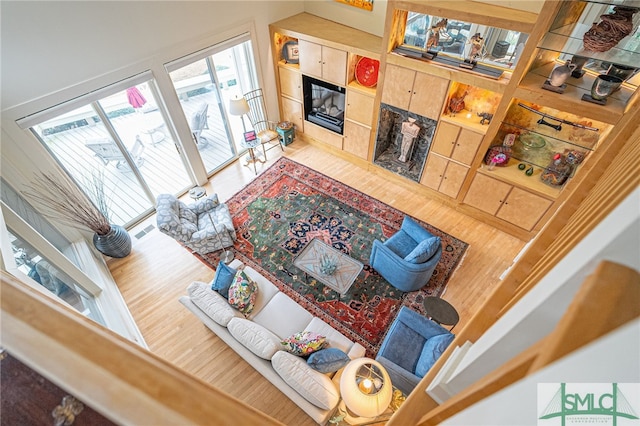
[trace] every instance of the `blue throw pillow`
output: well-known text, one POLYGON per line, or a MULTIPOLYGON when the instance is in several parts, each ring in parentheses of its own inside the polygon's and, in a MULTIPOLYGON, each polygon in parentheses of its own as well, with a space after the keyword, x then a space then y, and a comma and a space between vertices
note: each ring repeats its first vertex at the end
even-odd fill
POLYGON ((421 355, 416 366, 415 374, 420 377, 423 377, 447 348, 453 340, 455 336, 449 332, 445 334, 437 335, 430 338, 425 342, 421 355))
POLYGON ((220 262, 217 267, 215 275, 211 283, 211 289, 220 293, 224 297, 228 299, 229 288, 233 282, 234 277, 237 271, 222 262, 220 262))
POLYGON ((404 259, 408 262, 417 264, 427 262, 436 253, 441 244, 441 240, 440 237, 433 236, 435 237, 428 238, 419 243, 404 259))
POLYGON ((337 371, 348 363, 351 359, 343 351, 337 348, 326 348, 313 353, 308 357, 307 364, 313 369, 322 373, 331 373, 337 371))

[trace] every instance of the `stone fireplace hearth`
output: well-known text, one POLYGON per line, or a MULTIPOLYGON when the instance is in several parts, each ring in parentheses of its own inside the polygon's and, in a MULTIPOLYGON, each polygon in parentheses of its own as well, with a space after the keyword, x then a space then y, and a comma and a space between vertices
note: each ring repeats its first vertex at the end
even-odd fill
POLYGON ((437 121, 385 104, 381 104, 374 156, 374 163, 384 168, 414 181, 419 182, 435 130, 437 121), (419 133, 415 138, 407 156, 408 161, 404 162, 399 160, 401 156, 403 139, 402 128, 404 122, 408 122, 409 117, 415 121, 415 125, 420 127, 419 133))

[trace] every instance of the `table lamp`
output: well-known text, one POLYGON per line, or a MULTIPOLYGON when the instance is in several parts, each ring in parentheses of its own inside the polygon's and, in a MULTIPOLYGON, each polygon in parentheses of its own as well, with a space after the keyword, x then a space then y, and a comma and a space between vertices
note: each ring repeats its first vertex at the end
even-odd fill
POLYGON ((359 358, 352 361, 344 368, 340 381, 340 386, 341 396, 348 410, 357 415, 362 417, 369 418, 377 416, 381 414, 388 408, 391 401, 393 392, 391 380, 388 374, 382 365, 378 362, 369 358, 359 358))
POLYGON ((241 97, 237 99, 231 99, 229 102, 229 114, 236 116, 240 116, 242 121, 243 127, 243 131, 246 132, 246 128, 244 120, 244 115, 250 111, 249 105, 244 97, 241 97))

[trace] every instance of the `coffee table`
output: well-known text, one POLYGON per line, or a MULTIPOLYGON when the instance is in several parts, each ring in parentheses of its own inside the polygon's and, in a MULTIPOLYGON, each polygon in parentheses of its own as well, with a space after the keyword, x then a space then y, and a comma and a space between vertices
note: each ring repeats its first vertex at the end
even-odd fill
POLYGON ((320 239, 314 237, 294 260, 293 264, 307 274, 315 278, 323 284, 339 293, 342 297, 348 291, 363 268, 363 264, 344 253, 332 247, 320 239), (326 275, 320 272, 320 259, 325 255, 335 259, 337 263, 337 268, 334 274, 330 275, 326 275))

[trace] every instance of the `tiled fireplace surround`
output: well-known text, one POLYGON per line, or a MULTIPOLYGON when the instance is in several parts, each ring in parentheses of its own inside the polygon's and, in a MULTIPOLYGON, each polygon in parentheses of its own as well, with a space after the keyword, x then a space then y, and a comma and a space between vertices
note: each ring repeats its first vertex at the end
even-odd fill
POLYGON ((437 121, 385 104, 381 104, 374 156, 374 163, 384 168, 414 181, 419 182, 436 127, 437 121), (398 160, 400 155, 403 136, 401 132, 402 124, 412 117, 420 128, 418 135, 414 141, 410 157, 411 161, 405 163, 398 160))

